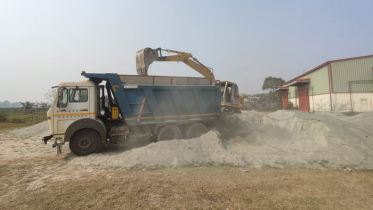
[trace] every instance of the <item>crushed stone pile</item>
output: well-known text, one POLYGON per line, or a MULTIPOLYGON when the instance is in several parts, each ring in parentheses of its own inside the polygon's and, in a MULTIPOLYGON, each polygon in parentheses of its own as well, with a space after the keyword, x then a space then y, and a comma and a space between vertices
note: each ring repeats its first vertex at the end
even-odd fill
MULTIPOLYGON (((27 127, 13 130, 0 131, 0 161, 5 160, 18 159, 38 157, 56 155, 56 150, 51 148, 53 143, 50 141, 46 146, 42 141, 42 137, 49 135, 48 124, 47 120, 44 122, 27 127)), ((64 147, 63 150, 65 152, 69 152, 68 147, 64 147)))
POLYGON ((71 157, 68 164, 78 166, 121 167, 125 168, 134 167, 169 167, 198 164, 230 164, 238 166, 250 166, 258 168, 265 166, 281 167, 286 166, 325 167, 340 167, 373 168, 373 157, 372 153, 373 147, 373 113, 362 113, 355 116, 346 116, 341 113, 328 112, 308 113, 296 111, 281 110, 267 115, 253 111, 249 111, 230 116, 240 120, 246 124, 251 133, 246 136, 239 136, 226 140, 222 140, 217 133, 212 131, 198 138, 187 140, 175 140, 152 143, 144 147, 134 149, 120 153, 108 153, 94 154, 84 157, 71 157))
POLYGON ((43 135, 45 136, 50 135, 48 129, 48 123, 49 122, 45 121, 28 127, 12 130, 11 132, 18 135, 30 136, 35 135, 43 135))

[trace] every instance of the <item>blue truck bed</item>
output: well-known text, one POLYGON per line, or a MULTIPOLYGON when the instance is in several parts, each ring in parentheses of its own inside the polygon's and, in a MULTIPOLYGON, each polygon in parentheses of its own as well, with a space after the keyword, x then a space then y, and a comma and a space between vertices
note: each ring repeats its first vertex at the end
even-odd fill
POLYGON ((109 85, 119 108, 121 114, 128 125, 136 125, 148 123, 158 123, 176 121, 199 120, 212 120, 220 117, 221 111, 221 99, 220 84, 213 85, 207 84, 204 78, 194 78, 190 79, 180 78, 162 77, 153 78, 153 82, 147 83, 149 77, 130 75, 126 78, 124 75, 112 74, 101 74, 87 73, 83 72, 82 75, 97 83, 104 81, 109 85), (160 84, 154 83, 156 79, 160 84), (138 83, 130 81, 139 81, 138 83), (167 81, 170 81, 168 85, 167 81))

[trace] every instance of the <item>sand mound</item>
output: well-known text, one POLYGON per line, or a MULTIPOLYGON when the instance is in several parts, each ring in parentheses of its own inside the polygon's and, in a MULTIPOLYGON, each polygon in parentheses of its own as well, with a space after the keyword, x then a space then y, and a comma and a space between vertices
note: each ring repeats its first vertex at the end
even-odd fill
MULTIPOLYGON (((48 145, 45 145, 42 141, 42 137, 49 135, 48 125, 47 121, 31 126, 23 128, 13 130, 5 131, 0 131, 0 160, 6 160, 23 158, 27 158, 45 156, 56 155, 56 150, 52 148, 52 142, 48 142, 48 145)), ((64 153, 69 151, 68 147, 63 147, 64 153)))
MULTIPOLYGON (((281 167, 285 165, 303 165, 307 167, 319 167, 323 166, 334 167, 340 167, 373 168, 373 113, 363 113, 350 117, 340 113, 328 112, 322 112, 311 114, 298 111, 289 111, 281 110, 267 115, 253 111, 249 111, 230 116, 229 122, 241 122, 241 125, 246 125, 251 134, 244 136, 239 136, 223 141, 218 134, 212 131, 199 138, 187 140, 176 140, 153 143, 146 146, 132 149, 128 147, 128 151, 120 152, 106 152, 83 157, 70 156, 68 165, 79 166, 120 167, 126 168, 133 167, 159 167, 164 166, 169 167, 198 164, 230 164, 240 166, 251 166, 255 167, 272 166, 281 167)), ((50 148, 51 144, 45 146, 41 141, 42 136, 48 135, 48 128, 47 121, 39 124, 25 128, 0 133, 0 159, 6 159, 53 155, 57 154, 55 149, 50 148)), ((63 147, 64 154, 69 153, 68 144, 63 147)))
POLYGON ((77 165, 90 165, 94 162, 94 165, 101 165, 107 167, 133 167, 139 165, 150 167, 165 166, 172 166, 185 165, 193 163, 224 162, 227 157, 231 158, 228 151, 224 147, 224 143, 220 140, 215 132, 210 132, 199 138, 188 140, 178 140, 164 141, 150 144, 144 147, 133 149, 116 155, 98 154, 94 154, 87 157, 77 157, 70 161, 70 164, 77 165))
POLYGON ((177 166, 210 163, 260 167, 266 166, 303 165, 311 167, 320 167, 320 165, 334 167, 346 166, 360 168, 373 168, 373 157, 371 153, 373 145, 372 113, 365 113, 350 117, 337 113, 329 113, 323 112, 311 114, 298 111, 279 111, 266 115, 251 110, 231 117, 237 117, 250 125, 253 132, 245 137, 236 137, 227 141, 221 140, 216 133, 210 132, 199 138, 188 140, 175 140, 155 143, 118 154, 94 154, 87 157, 75 157, 70 160, 69 165, 95 165, 103 167, 129 167, 140 166, 144 167, 177 166))
POLYGON ((39 123, 32 126, 27 127, 13 130, 11 132, 18 135, 28 135, 30 136, 35 135, 43 135, 45 136, 50 135, 48 129, 48 122, 46 121, 39 123))

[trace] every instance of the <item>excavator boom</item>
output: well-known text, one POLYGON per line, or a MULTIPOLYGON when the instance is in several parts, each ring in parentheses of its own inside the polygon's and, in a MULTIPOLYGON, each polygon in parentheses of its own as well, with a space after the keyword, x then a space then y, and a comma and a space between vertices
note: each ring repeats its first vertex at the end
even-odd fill
POLYGON ((206 78, 210 79, 212 84, 215 84, 215 78, 212 69, 202 64, 202 63, 192 56, 192 54, 178 51, 170 50, 164 50, 160 48, 154 49, 148 48, 137 51, 136 59, 136 63, 137 73, 140 75, 148 75, 148 69, 151 63, 155 61, 181 61, 193 69, 201 74, 206 78), (170 53, 174 53, 177 55, 162 56, 162 51, 170 53))

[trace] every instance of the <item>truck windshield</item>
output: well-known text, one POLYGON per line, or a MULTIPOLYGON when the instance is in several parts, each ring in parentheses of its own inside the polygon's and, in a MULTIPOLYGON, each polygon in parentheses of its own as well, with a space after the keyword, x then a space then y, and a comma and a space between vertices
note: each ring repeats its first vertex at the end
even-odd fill
POLYGON ((70 93, 69 102, 87 102, 88 100, 88 90, 86 89, 70 89, 70 93))

